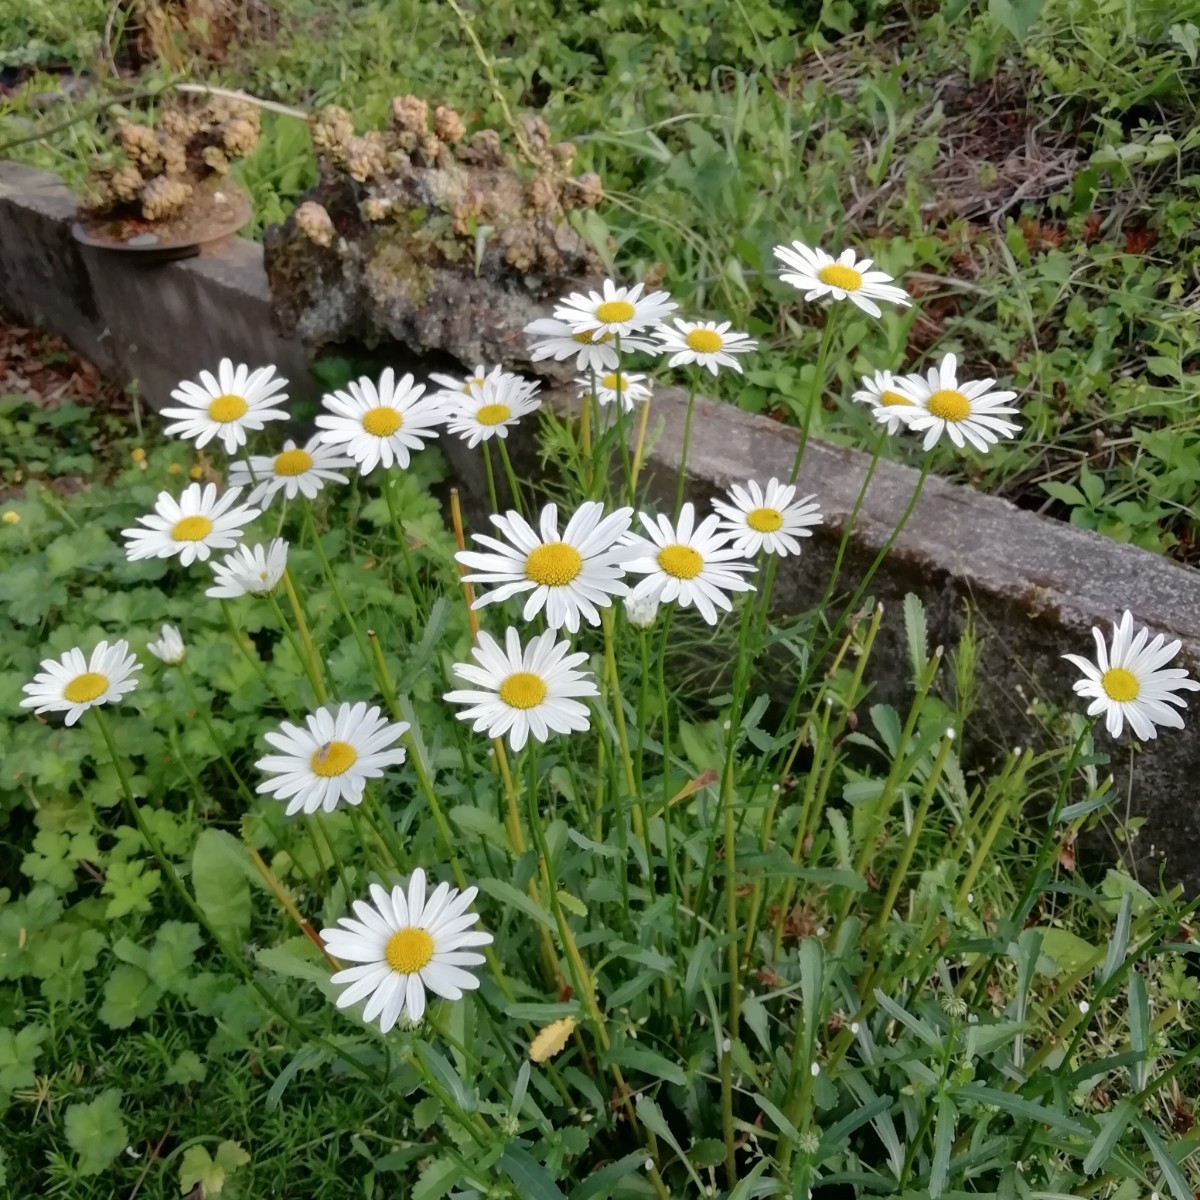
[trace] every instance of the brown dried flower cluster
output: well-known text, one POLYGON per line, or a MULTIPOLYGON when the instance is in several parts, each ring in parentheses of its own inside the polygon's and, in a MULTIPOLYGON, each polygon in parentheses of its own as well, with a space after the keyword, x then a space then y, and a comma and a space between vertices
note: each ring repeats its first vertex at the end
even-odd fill
POLYGON ((217 96, 199 108, 166 107, 161 114, 158 129, 121 119, 117 122, 114 151, 94 167, 86 182, 85 204, 92 212, 107 213, 140 206, 140 216, 149 221, 161 220, 179 212, 192 196, 195 185, 211 174, 227 174, 232 160, 252 153, 260 136, 260 113, 256 106, 217 96))

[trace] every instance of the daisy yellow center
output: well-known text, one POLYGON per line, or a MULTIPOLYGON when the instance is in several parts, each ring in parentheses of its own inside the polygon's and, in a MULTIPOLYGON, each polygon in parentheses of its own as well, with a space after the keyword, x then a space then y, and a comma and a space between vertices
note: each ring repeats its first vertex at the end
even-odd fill
POLYGON ((1101 686, 1108 697, 1112 700, 1118 702, 1131 702, 1138 697, 1140 690, 1140 685, 1136 676, 1131 672, 1123 668, 1111 668, 1102 675, 1101 686))
POLYGON ((704 328, 699 328, 691 331, 686 335, 686 342, 689 348, 696 352, 709 354, 719 352, 723 346, 723 338, 716 331, 704 328))
POLYGON ((293 449, 282 452, 276 456, 274 463, 274 473, 278 476, 296 476, 304 474, 312 468, 313 460, 310 454, 302 449, 293 449))
POLYGON ((913 402, 909 399, 897 392, 890 390, 884 390, 880 397, 880 405, 884 407, 901 406, 913 406, 913 402))
POLYGON ((482 387, 486 381, 483 377, 475 377, 465 381, 462 390, 465 395, 472 395, 474 387, 482 387))
POLYGON ((767 507, 760 507, 752 510, 748 513, 746 518, 748 526, 755 531, 762 533, 774 532, 780 529, 783 523, 783 517, 779 510, 767 507))
POLYGON ((480 424, 490 426, 498 426, 511 417, 511 410, 509 406, 499 403, 491 403, 480 407, 476 414, 476 418, 480 424))
POLYGON ((698 576, 703 569, 704 561, 701 555, 692 547, 680 544, 665 546, 657 555, 657 562, 664 572, 678 579, 689 580, 698 576))
POLYGON ((577 343, 587 345, 604 343, 610 341, 612 335, 605 331, 583 331, 576 332, 571 335, 573 341, 577 343))
POLYGON ((849 267, 838 264, 830 264, 820 269, 818 273, 819 280, 828 285, 848 292, 855 291, 861 288, 863 281, 861 273, 849 267))
POLYGON ((600 384, 603 389, 614 391, 619 390, 624 391, 628 391, 628 382, 624 376, 614 372, 610 372, 602 377, 600 384))
POLYGON ((583 563, 580 553, 568 543, 556 542, 538 546, 528 555, 525 566, 526 578, 542 586, 563 586, 573 581, 580 573, 583 563))
POLYGON ((362 424, 365 431, 370 435, 381 438, 389 437, 402 427, 403 419, 401 413, 392 407, 384 405, 369 410, 362 416, 362 424))
POLYGON ((109 682, 106 676, 100 673, 92 672, 85 672, 72 679, 64 689, 63 695, 66 700, 75 704, 87 703, 95 700, 107 690, 109 682))
POLYGON ((172 539, 177 542, 197 542, 205 538, 213 530, 213 523, 208 517, 200 515, 191 515, 183 518, 172 527, 171 534, 172 539))
POLYGON ((596 319, 606 324, 617 324, 629 321, 635 316, 635 307, 626 300, 612 300, 600 304, 595 311, 596 319))
POLYGON ((248 412, 248 406, 243 397, 233 394, 224 394, 211 401, 208 408, 208 414, 211 419, 219 423, 226 423, 238 420, 248 412))
POLYGON ((426 930, 414 927, 406 927, 391 935, 385 946, 384 956, 389 966, 399 974, 415 974, 430 962, 434 953, 434 943, 432 937, 426 930))
POLYGON ((927 403, 928 411, 936 417, 952 422, 961 422, 971 415, 970 400, 961 392, 954 389, 942 389, 932 394, 927 403))
POLYGON ((319 777, 326 778, 341 776, 353 766, 358 756, 355 748, 346 742, 334 740, 321 745, 311 756, 310 765, 312 772, 319 777))
POLYGON ((498 694, 501 700, 510 707, 525 710, 534 708, 543 703, 547 695, 546 684, 539 675, 529 672, 518 672, 507 677, 500 686, 498 694))

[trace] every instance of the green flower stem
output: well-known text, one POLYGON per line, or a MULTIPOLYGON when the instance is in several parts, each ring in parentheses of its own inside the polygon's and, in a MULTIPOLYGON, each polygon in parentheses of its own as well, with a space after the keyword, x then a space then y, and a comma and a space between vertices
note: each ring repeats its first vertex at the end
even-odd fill
POLYGON ((370 649, 361 629, 351 613, 333 568, 324 550, 317 527, 312 503, 305 498, 304 507, 304 520, 313 546, 317 553, 324 576, 332 591, 337 605, 357 642, 365 664, 369 669, 374 665, 370 649))
POLYGON ((697 392, 697 383, 694 371, 690 376, 688 399, 681 448, 673 519, 677 521, 682 507, 686 483, 686 471, 697 392))
MULTIPOLYGON (((649 657, 649 636, 646 630, 638 629, 640 666, 639 691, 637 710, 637 744, 635 778, 636 782, 636 795, 644 802, 643 792, 646 713, 651 679, 651 673, 649 657)), ((649 820, 644 818, 648 830, 649 820)))
POLYGON ((484 439, 483 444, 483 453, 489 500, 492 513, 500 513, 500 509, 495 481, 494 468, 491 455, 490 439, 484 439))
POLYGON ((497 444, 502 463, 515 507, 518 513, 524 517, 525 511, 522 496, 522 492, 508 452, 506 438, 497 437, 497 444))
POLYGON ((189 669, 184 661, 176 667, 183 682, 194 711, 199 718, 220 758, 233 780, 244 801, 249 805, 256 803, 256 796, 245 782, 226 751, 223 739, 217 730, 211 716, 208 705, 203 703, 197 691, 189 669))
POLYGON ((813 380, 806 407, 796 454, 788 483, 795 483, 798 476, 809 437, 814 413, 820 402, 825 390, 826 378, 826 367, 835 329, 838 323, 838 311, 836 307, 832 307, 827 310, 825 323, 814 368, 813 380))
POLYGON ((580 427, 580 445, 583 464, 583 479, 585 491, 590 494, 594 473, 592 439, 592 426, 593 396, 595 392, 595 373, 593 368, 590 372, 592 383, 592 393, 584 395, 581 406, 580 427))
MULTIPOLYGON (((614 636, 615 616, 613 607, 609 606, 600 610, 605 646, 605 666, 611 692, 613 710, 626 785, 630 797, 636 799, 638 795, 637 780, 630 748, 619 676, 615 653, 615 640, 614 636)), ((640 808, 635 808, 632 813, 636 836, 646 841, 646 832, 640 808)))
POLYGON ((304 820, 310 831, 315 830, 319 831, 323 839, 330 858, 342 887, 344 902, 348 905, 354 894, 350 887, 344 864, 336 849, 331 835, 326 823, 322 818, 322 814, 305 814, 304 820))
POLYGON ((309 680, 315 698, 319 695, 318 690, 314 682, 310 663, 280 605, 276 596, 273 591, 267 594, 267 600, 275 616, 280 629, 309 680))
MULTIPOLYGON (((1018 802, 1023 792, 1024 777, 1033 761, 1032 751, 1026 750, 1016 762, 1009 781, 994 809, 990 823, 977 847, 960 885, 956 900, 958 906, 966 905, 968 896, 985 864, 989 861, 992 846, 1006 822, 1013 803, 1018 802)), ((964 840, 964 850, 968 843, 964 840)))
POLYGON ((308 1029, 261 982, 242 954, 235 951, 215 929, 204 911, 188 891, 145 820, 136 799, 122 758, 116 746, 106 717, 101 706, 95 706, 90 710, 104 741, 118 778, 127 809, 135 827, 155 857, 168 881, 193 916, 229 961, 272 1011, 291 1029, 305 1040, 316 1042, 352 1065, 367 1079, 378 1086, 385 1082, 374 1069, 343 1048, 336 1046, 323 1036, 308 1029))
POLYGON ((953 729, 943 739, 922 793, 916 812, 913 817, 909 833, 898 864, 893 867, 891 882, 874 924, 877 933, 881 933, 886 926, 904 882, 930 809, 932 800, 946 762, 954 744, 953 729))
POLYGON ((246 643, 234 617, 231 605, 227 599, 220 599, 219 603, 223 613, 228 631, 235 646, 245 659, 268 691, 277 697, 284 708, 290 710, 290 706, 276 691, 256 654, 252 653, 246 643))
POLYGON ((323 681, 320 660, 309 630, 298 595, 289 571, 285 569, 282 578, 289 603, 304 652, 301 661, 306 661, 310 678, 318 703, 324 706, 330 700, 323 681))
POLYGON ((637 482, 643 463, 647 430, 651 407, 652 397, 647 397, 643 403, 640 411, 631 470, 631 504, 636 493, 637 482))
MULTIPOLYGON (((382 486, 391 524, 407 573, 414 604, 419 613, 424 605, 424 598, 418 574, 409 549, 408 540, 397 508, 392 486, 392 474, 385 473, 382 486)), ((491 478, 491 460, 487 458, 489 482, 494 496, 494 483, 491 478)))
POLYGON ((657 681, 662 725, 660 738, 662 746, 662 812, 665 860, 676 945, 683 945, 680 921, 680 908, 681 886, 672 841, 671 793, 670 788, 671 761, 670 740, 670 718, 665 680, 665 660, 673 609, 673 605, 665 609, 657 659, 657 681))

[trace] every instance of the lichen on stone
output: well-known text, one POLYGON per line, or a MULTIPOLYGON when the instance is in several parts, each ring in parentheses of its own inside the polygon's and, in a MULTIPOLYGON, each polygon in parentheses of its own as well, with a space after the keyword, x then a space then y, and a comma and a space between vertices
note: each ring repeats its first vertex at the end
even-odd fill
POLYGON ((266 262, 277 315, 285 328, 315 342, 396 340, 419 352, 438 350, 466 360, 523 364, 528 362, 516 332, 565 292, 595 283, 603 268, 597 254, 566 217, 570 209, 599 205, 604 191, 596 174, 573 175, 577 149, 571 143, 556 143, 541 117, 523 116, 504 136, 495 128, 470 131, 459 112, 407 94, 392 99, 387 129, 358 132, 348 111, 332 105, 313 114, 310 124, 320 163, 320 181, 283 225, 270 228, 265 235, 266 262), (317 209, 329 220, 314 237, 317 209))

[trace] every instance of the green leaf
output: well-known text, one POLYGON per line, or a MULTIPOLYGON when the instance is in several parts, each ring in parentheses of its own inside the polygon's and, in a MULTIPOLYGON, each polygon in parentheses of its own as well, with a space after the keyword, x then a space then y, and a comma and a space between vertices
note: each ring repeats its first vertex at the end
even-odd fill
POLYGON ((956 1097, 999 1108, 1015 1117, 1053 1126, 1071 1135, 1090 1141, 1092 1135, 1090 1130, 1080 1122, 1064 1114, 1011 1093, 981 1084, 969 1083, 955 1089, 956 1097))
POLYGON ((1096 948, 1070 931, 1057 927, 1044 927, 1042 931, 1041 952, 1048 956, 1065 973, 1072 973, 1081 968, 1096 956, 1096 948))
POLYGON ((214 1159, 203 1145, 191 1145, 183 1154, 179 1175, 180 1191, 185 1194, 191 1192, 199 1185, 205 1198, 221 1194, 227 1181, 243 1166, 249 1162, 251 1156, 238 1143, 227 1140, 221 1143, 214 1159))
POLYGON ((501 1156, 497 1164, 515 1187, 517 1194, 525 1200, 567 1200, 544 1166, 519 1145, 514 1143, 509 1145, 501 1156))
POLYGON ((251 903, 249 883, 243 864, 249 861, 249 852, 244 844, 227 832, 210 827, 202 830, 197 839, 192 858, 193 889, 197 901, 220 937, 243 943, 248 934, 251 920, 251 903))
POLYGON ((636 1100, 635 1113, 642 1125, 663 1139, 677 1154, 690 1175, 698 1195, 705 1195, 705 1187, 662 1114, 661 1110, 652 1098, 644 1093, 636 1100))
POLYGON ((111 1029, 126 1029, 136 1020, 145 1018, 155 1011, 162 993, 145 972, 130 964, 120 963, 115 967, 104 988, 103 1001, 97 1015, 111 1029))
POLYGON ((988 11, 994 22, 1008 31, 1018 41, 1022 40, 1039 17, 1045 0, 989 0, 988 11))
POLYGON ((1117 1143, 1136 1114, 1136 1110, 1128 1099, 1122 1099, 1108 1112, 1099 1119, 1100 1131, 1083 1161, 1082 1170, 1089 1175, 1104 1167, 1117 1143))
POLYGON ((681 1086, 687 1086, 687 1076, 676 1063, 653 1051, 632 1043, 626 1043, 613 1051, 610 1057, 613 1062, 648 1075, 652 1078, 681 1086))
MULTIPOLYGON (((646 1157, 645 1150, 636 1150, 620 1159, 605 1166, 589 1175, 571 1191, 569 1200, 592 1200, 599 1197, 605 1200, 612 1195, 614 1186, 632 1174, 642 1169, 646 1157)), ((722 1143, 717 1143, 720 1147, 720 1157, 717 1161, 723 1161, 724 1152, 722 1143)))
POLYGON ((477 882, 479 890, 506 905, 519 909, 536 922, 553 931, 556 927, 550 914, 527 895, 506 882, 498 879, 482 879, 477 882))
POLYGON ((455 1161, 443 1157, 432 1161, 422 1172, 411 1193, 411 1200, 439 1200, 462 1178, 463 1170, 455 1161))
POLYGON ((898 1003, 877 988, 873 991, 877 1002, 886 1013, 904 1025, 919 1038, 931 1047, 940 1047, 942 1040, 938 1033, 923 1020, 911 1014, 898 1003))
POLYGON ((557 893, 557 898, 561 907, 576 916, 582 918, 586 918, 588 913, 587 906, 580 900, 568 892, 560 889, 557 893))
POLYGON ((511 843, 506 829, 496 817, 482 809, 469 805, 459 805, 450 810, 449 817, 463 833, 480 837, 491 846, 499 847, 511 856, 512 852, 511 843))
POLYGON ((166 1074, 166 1082, 178 1085, 185 1085, 190 1083, 201 1082, 205 1079, 207 1073, 206 1066, 194 1050, 184 1050, 176 1058, 169 1068, 166 1074))
POLYGON ((761 1094, 755 1093, 753 1098, 758 1106, 771 1120, 790 1142, 797 1145, 800 1137, 799 1132, 774 1103, 761 1094))
POLYGON ((747 996, 743 1004, 742 1011, 743 1018, 768 1056, 772 1053, 768 1027, 768 1015, 765 1007, 757 997, 747 996))
POLYGON ((937 1200, 945 1189, 949 1174, 950 1156, 954 1138, 955 1124, 955 1107, 949 1096, 941 1096, 938 1101, 935 1126, 934 1147, 929 1183, 929 1194, 932 1200, 937 1200))
POLYGON ((290 939, 278 946, 260 949, 255 956, 255 960, 266 969, 287 977, 299 979, 325 988, 330 986, 331 969, 323 958, 319 958, 316 948, 308 937, 298 936, 290 939))
POLYGON ((76 1168, 82 1175, 95 1175, 104 1171, 128 1145, 127 1130, 121 1115, 120 1103, 122 1094, 119 1089, 111 1088, 106 1090, 89 1103, 74 1103, 66 1111, 64 1128, 67 1141, 78 1157, 76 1168))
POLYGON ((907 593, 903 602, 903 614, 907 648, 912 679, 916 683, 925 669, 928 659, 928 634, 925 613, 920 597, 912 593, 907 593))
POLYGON ((1136 1123, 1175 1200, 1194 1200, 1192 1188, 1182 1170, 1147 1119, 1139 1114, 1135 1118, 1136 1123))
POLYGON ((200 927, 193 923, 168 920, 161 925, 146 961, 145 968, 154 984, 166 991, 180 991, 188 981, 188 972, 202 943, 200 927))
POLYGON ((1132 1066, 1130 1074, 1133 1090, 1139 1091, 1145 1086, 1152 1063, 1150 1051, 1150 1015, 1145 980, 1139 972, 1135 970, 1130 974, 1128 988, 1130 1048, 1140 1056, 1132 1066))
POLYGON ((15 1089, 32 1086, 36 1079, 35 1063, 41 1052, 42 1044, 49 1035, 49 1028, 39 1024, 30 1024, 15 1033, 9 1028, 0 1028, 0 1092, 10 1092, 15 1089))

